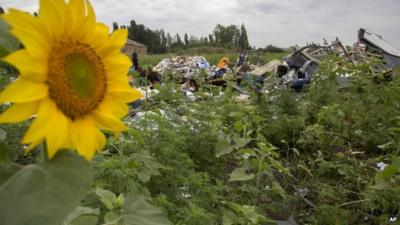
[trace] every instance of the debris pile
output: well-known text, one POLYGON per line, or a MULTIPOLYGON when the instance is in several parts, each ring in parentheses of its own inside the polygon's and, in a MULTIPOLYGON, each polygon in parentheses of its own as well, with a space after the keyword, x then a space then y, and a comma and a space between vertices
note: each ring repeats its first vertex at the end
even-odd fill
MULTIPOLYGON (((235 80, 234 88, 244 95, 249 94, 243 89, 242 80, 251 85, 256 92, 261 93, 267 92, 268 87, 263 84, 274 82, 273 86, 286 86, 298 90, 302 89, 305 85, 310 84, 323 58, 329 55, 336 55, 354 64, 375 63, 371 68, 371 72, 390 75, 392 70, 400 64, 400 49, 399 49, 385 40, 379 35, 365 29, 360 29, 358 35, 358 41, 352 46, 346 46, 337 38, 330 45, 325 39, 323 45, 312 44, 299 49, 280 60, 273 60, 261 66, 249 64, 246 55, 240 53, 238 60, 235 64, 229 62, 228 58, 222 58, 218 64, 213 66, 208 63, 205 57, 201 56, 180 56, 164 59, 152 69, 162 75, 168 72, 179 74, 182 85, 182 91, 196 92, 198 87, 196 80, 201 71, 205 72, 207 82, 214 85, 225 85, 226 80, 235 80), (269 77, 273 77, 277 79, 270 80, 269 77)), ((348 75, 344 74, 338 74, 338 81, 346 83, 348 75)))
POLYGON ((210 68, 210 65, 206 59, 202 56, 175 56, 177 57, 163 59, 162 61, 153 68, 153 70, 161 74, 162 75, 166 72, 176 72, 182 74, 182 77, 188 78, 192 78, 197 76, 197 75, 201 69, 206 69, 206 70, 210 68))
POLYGON ((302 89, 306 84, 310 84, 315 73, 322 58, 330 54, 334 54, 343 58, 354 64, 360 64, 374 62, 381 62, 374 65, 370 68, 372 73, 380 72, 388 76, 396 66, 400 65, 400 49, 383 39, 382 36, 378 35, 364 29, 360 29, 358 37, 358 41, 353 47, 345 46, 342 43, 338 38, 329 45, 325 39, 325 44, 322 46, 316 45, 306 46, 283 58, 283 59, 279 64, 279 60, 274 60, 248 73, 263 77, 273 71, 278 79, 278 84, 288 86, 294 89, 302 89))

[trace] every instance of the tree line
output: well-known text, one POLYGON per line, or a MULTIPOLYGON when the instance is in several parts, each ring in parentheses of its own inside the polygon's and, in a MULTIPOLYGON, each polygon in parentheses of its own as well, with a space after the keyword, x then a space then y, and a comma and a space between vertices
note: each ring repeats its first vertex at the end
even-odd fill
POLYGON ((199 37, 185 33, 182 38, 179 33, 171 34, 162 30, 153 30, 142 24, 138 24, 133 19, 128 26, 126 25, 119 26, 115 21, 113 24, 113 30, 123 28, 128 30, 128 38, 130 39, 147 45, 149 53, 163 53, 176 50, 195 47, 221 47, 229 49, 238 49, 247 50, 251 49, 248 39, 247 31, 244 24, 240 26, 234 25, 225 26, 220 24, 217 24, 214 30, 208 36, 197 38, 199 37))

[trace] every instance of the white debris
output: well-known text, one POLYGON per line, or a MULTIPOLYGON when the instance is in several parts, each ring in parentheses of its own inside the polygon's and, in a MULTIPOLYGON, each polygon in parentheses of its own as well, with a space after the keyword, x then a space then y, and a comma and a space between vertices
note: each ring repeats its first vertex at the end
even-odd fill
POLYGON ((380 162, 375 165, 382 171, 389 165, 383 162, 380 162))
POLYGON ((153 68, 156 71, 162 74, 167 71, 170 70, 174 71, 179 72, 185 77, 188 78, 192 78, 198 75, 197 71, 203 69, 209 69, 210 65, 205 58, 206 57, 200 56, 175 56, 177 57, 163 59, 160 63, 153 68))
POLYGON ((243 158, 247 160, 248 159, 253 155, 250 155, 252 154, 246 153, 242 155, 243 158))
POLYGON ((146 98, 150 98, 155 96, 159 94, 160 92, 160 91, 156 89, 152 89, 148 88, 145 89, 141 87, 142 88, 137 88, 141 93, 143 97, 142 98, 142 99, 146 98))
POLYGON ((241 102, 248 103, 250 100, 250 96, 248 95, 240 94, 240 95, 235 97, 235 99, 237 102, 241 102))
POLYGON ((193 92, 190 91, 186 91, 185 94, 188 100, 192 101, 192 102, 196 101, 196 97, 193 92))

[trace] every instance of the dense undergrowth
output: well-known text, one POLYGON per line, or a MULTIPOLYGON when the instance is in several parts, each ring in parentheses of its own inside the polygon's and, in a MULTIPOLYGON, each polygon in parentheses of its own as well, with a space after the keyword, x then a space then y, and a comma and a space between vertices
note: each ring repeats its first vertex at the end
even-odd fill
MULTIPOLYGON (((91 191, 82 203, 87 217, 92 216, 92 221, 81 224, 123 224, 118 218, 126 210, 122 206, 125 201, 140 199, 149 210, 162 210, 173 225, 210 225, 214 224, 235 225, 251 225, 272 224, 276 220, 287 220, 291 217, 299 224, 343 225, 350 224, 400 224, 389 220, 400 217, 400 82, 398 69, 391 80, 379 74, 370 74, 368 65, 352 65, 333 57, 324 60, 312 84, 299 93, 283 88, 270 88, 268 94, 262 95, 253 94, 247 102, 238 101, 236 92, 229 85, 225 88, 205 85, 201 85, 195 101, 179 91, 179 85, 172 81, 165 80, 164 84, 155 88, 161 93, 145 101, 142 111, 128 117, 129 131, 116 138, 110 134, 108 148, 95 157, 92 163, 94 174, 91 191), (338 83, 336 77, 341 74, 352 75, 348 83, 338 83)), ((1 131, 8 133, 8 139, 2 138, 6 150, 2 155, 2 160, 25 164, 38 160, 37 151, 24 157, 19 141, 25 129, 24 125, 1 125, 1 131)), ((144 213, 134 224, 168 224, 163 216, 147 219, 144 213)), ((72 221, 64 224, 80 224, 72 221)))

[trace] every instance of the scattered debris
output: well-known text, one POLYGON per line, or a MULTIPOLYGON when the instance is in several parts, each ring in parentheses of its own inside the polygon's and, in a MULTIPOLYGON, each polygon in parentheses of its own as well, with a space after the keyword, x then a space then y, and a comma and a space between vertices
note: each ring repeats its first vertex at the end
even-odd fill
MULTIPOLYGON (((325 46, 312 45, 304 47, 288 56, 283 59, 284 63, 277 66, 276 75, 279 79, 279 84, 289 86, 295 89, 302 89, 306 84, 310 84, 313 77, 319 64, 321 59, 329 54, 335 54, 355 64, 368 63, 381 60, 382 64, 374 65, 371 69, 371 73, 381 72, 388 75, 396 66, 400 65, 400 49, 383 39, 382 36, 375 34, 364 29, 360 29, 358 41, 354 46, 355 47, 344 46, 338 38, 329 45, 325 39, 325 46)), ((339 83, 345 83, 352 74, 339 74, 337 79, 339 83)))
MULTIPOLYGON (((227 80, 236 81, 232 87, 241 94, 236 100, 247 103, 249 94, 244 88, 244 84, 248 84, 258 94, 268 93, 268 89, 275 87, 280 87, 285 86, 296 90, 300 90, 306 85, 311 83, 320 64, 322 59, 331 54, 336 55, 354 64, 371 63, 377 63, 370 68, 373 74, 379 73, 389 77, 394 67, 400 65, 400 49, 385 40, 379 35, 365 29, 360 29, 358 35, 358 42, 352 46, 345 46, 337 37, 330 45, 325 39, 323 45, 312 44, 299 49, 280 60, 273 60, 261 66, 252 65, 247 62, 248 57, 244 54, 240 54, 236 63, 230 63, 228 58, 225 57, 220 60, 218 64, 213 66, 209 64, 205 57, 201 56, 180 56, 164 59, 151 71, 164 75, 168 72, 178 74, 182 92, 188 92, 192 93, 198 91, 198 76, 204 71, 206 83, 219 86, 226 86, 227 80)), ((343 74, 337 73, 337 82, 345 85, 355 73, 347 73, 343 74)), ((188 95, 190 100, 195 99, 193 95, 188 95)))
POLYGON ((379 170, 384 171, 382 170, 386 170, 384 169, 389 165, 383 162, 380 162, 376 164, 379 170))
POLYGON ((398 218, 396 217, 390 217, 389 222, 397 222, 398 218))
POLYGON ((235 96, 235 101, 238 102, 246 103, 250 103, 250 96, 248 95, 240 94, 239 96, 235 96))
POLYGON ((360 43, 365 45, 364 51, 365 55, 370 55, 368 56, 376 57, 382 59, 386 62, 388 67, 392 69, 398 65, 400 65, 400 49, 384 39, 382 36, 374 33, 365 29, 360 29, 358 38, 360 43))
POLYGON ((291 217, 286 221, 276 221, 274 222, 278 225, 297 225, 296 221, 294 220, 293 216, 289 216, 291 217))
POLYGON ((206 59, 202 56, 175 56, 177 57, 163 59, 162 61, 153 68, 153 70, 161 74, 162 75, 166 73, 164 72, 177 72, 182 74, 182 77, 188 78, 192 78, 196 77, 201 69, 209 69, 210 65, 206 59))

